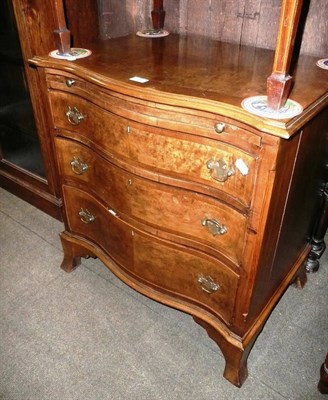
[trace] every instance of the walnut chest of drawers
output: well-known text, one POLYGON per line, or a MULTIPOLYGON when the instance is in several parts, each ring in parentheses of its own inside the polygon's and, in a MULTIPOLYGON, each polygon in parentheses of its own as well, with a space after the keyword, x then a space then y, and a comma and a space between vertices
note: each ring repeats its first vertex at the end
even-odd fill
POLYGON ((304 262, 310 250, 308 241, 318 198, 317 194, 323 174, 325 139, 327 131, 327 86, 324 73, 316 68, 313 58, 300 59, 292 97, 304 107, 303 113, 289 121, 269 120, 249 114, 239 106, 245 95, 262 93, 272 60, 272 52, 258 50, 249 59, 249 50, 196 38, 188 39, 172 35, 158 42, 131 36, 95 45, 89 58, 72 62, 36 56, 31 62, 38 67, 40 79, 47 85, 44 101, 48 116, 49 136, 57 162, 56 169, 60 176, 66 229, 61 235, 64 253, 63 268, 69 272, 80 263, 80 257, 90 256, 97 257, 125 283, 153 299, 191 314, 218 344, 226 360, 225 377, 239 387, 247 376, 247 357, 256 338, 273 308, 289 284, 294 281, 304 283, 304 262), (149 79, 143 84, 129 79, 135 75, 149 79), (217 60, 223 52, 227 55, 218 67, 217 60), (305 80, 304 73, 314 77, 305 80))

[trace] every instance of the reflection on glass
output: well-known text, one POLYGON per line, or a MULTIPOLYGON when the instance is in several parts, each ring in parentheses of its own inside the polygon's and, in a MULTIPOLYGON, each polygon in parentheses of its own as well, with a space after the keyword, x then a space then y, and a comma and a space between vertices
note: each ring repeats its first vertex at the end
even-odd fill
POLYGON ((22 58, 15 21, 11 4, 11 0, 2 0, 0 3, 0 153, 1 159, 11 163, 41 177, 45 177, 39 142, 37 135, 28 89, 26 83, 22 58))

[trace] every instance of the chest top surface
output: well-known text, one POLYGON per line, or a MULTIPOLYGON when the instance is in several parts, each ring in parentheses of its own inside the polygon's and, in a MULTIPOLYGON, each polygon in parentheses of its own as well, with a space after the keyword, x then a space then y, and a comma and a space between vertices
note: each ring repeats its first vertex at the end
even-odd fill
POLYGON ((163 38, 149 39, 131 35, 126 37, 91 43, 87 47, 93 52, 90 57, 74 61, 66 61, 43 57, 35 57, 31 62, 37 65, 59 68, 76 74, 101 86, 120 91, 131 96, 161 103, 187 107, 224 114, 267 132, 284 137, 288 137, 328 104, 328 85, 327 72, 316 65, 317 57, 300 56, 294 71, 294 86, 289 97, 302 105, 304 110, 302 114, 289 120, 272 120, 252 115, 242 109, 241 102, 249 96, 264 95, 266 91, 266 78, 271 73, 274 51, 222 42, 198 36, 183 36, 172 34, 163 38), (146 79, 144 84, 130 80, 135 76, 146 79))

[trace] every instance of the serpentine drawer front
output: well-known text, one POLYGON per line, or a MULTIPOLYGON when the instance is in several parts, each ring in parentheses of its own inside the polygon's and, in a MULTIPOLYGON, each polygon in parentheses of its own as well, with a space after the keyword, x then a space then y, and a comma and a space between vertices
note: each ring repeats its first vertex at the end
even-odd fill
POLYGON ((83 183, 85 190, 95 194, 109 205, 112 210, 123 218, 132 218, 148 225, 143 228, 151 231, 151 227, 175 234, 182 234, 186 239, 190 238, 189 245, 198 247, 196 242, 207 245, 211 249, 215 249, 238 265, 242 257, 242 251, 244 247, 246 227, 246 218, 241 213, 212 197, 145 179, 119 168, 101 157, 87 147, 76 142, 56 137, 56 147, 62 176, 68 182, 79 184, 83 183))
MULTIPOLYGON (((64 134, 73 133, 75 139, 85 143, 109 155, 118 162, 145 168, 151 168, 159 173, 168 175, 180 179, 190 180, 194 182, 222 192, 230 197, 231 201, 238 202, 240 206, 249 207, 251 202, 257 171, 256 154, 250 154, 241 149, 219 141, 221 136, 217 135, 217 140, 196 136, 197 130, 194 135, 164 129, 160 129, 154 126, 137 123, 104 110, 90 102, 77 96, 59 92, 51 92, 50 96, 53 113, 54 126, 64 134)), ((154 118, 149 121, 156 125, 154 118)))
POLYGON ((326 88, 327 80, 311 58, 298 65, 296 72, 307 71, 296 79, 292 98, 304 107, 304 112, 295 118, 275 120, 247 113, 240 105, 245 97, 265 93, 264 83, 272 62, 269 50, 252 52, 239 46, 210 41, 208 48, 201 46, 203 39, 170 35, 156 42, 163 58, 159 64, 152 45, 155 41, 133 35, 99 43, 93 49, 90 57, 73 61, 59 60, 48 57, 36 57, 30 62, 37 67, 44 94, 45 121, 49 135, 49 146, 55 155, 56 165, 51 166, 60 178, 59 188, 63 201, 65 230, 60 234, 64 253, 62 268, 69 273, 79 264, 82 257, 98 257, 119 279, 148 297, 192 315, 221 349, 226 362, 224 377, 237 386, 241 386, 247 376, 247 357, 265 322, 290 283, 304 284, 304 265, 311 248, 307 240, 313 222, 320 182, 323 182, 328 121, 326 88), (143 84, 129 80, 136 74, 136 63, 149 81, 143 84), (128 49, 139 55, 144 62, 126 63, 128 49), (256 68, 242 65, 254 57, 257 61, 256 68), (217 58, 223 51, 229 59, 217 58), (218 65, 210 66, 212 59, 217 59, 218 65))
POLYGON ((229 323, 231 318, 238 280, 238 275, 230 270, 213 258, 206 256, 201 252, 190 252, 185 248, 168 241, 160 240, 137 229, 132 225, 126 223, 111 212, 107 204, 102 204, 84 191, 63 185, 64 200, 69 227, 71 232, 86 239, 98 244, 125 270, 140 280, 165 293, 171 293, 177 295, 180 299, 189 301, 213 314, 222 318, 229 323))

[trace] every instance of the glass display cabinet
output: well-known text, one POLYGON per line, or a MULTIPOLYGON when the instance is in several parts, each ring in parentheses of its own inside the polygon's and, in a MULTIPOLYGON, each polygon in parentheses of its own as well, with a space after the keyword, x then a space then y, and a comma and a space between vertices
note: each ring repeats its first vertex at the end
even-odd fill
POLYGON ((46 175, 30 96, 19 39, 14 12, 10 0, 1 1, 0 10, 0 107, 0 182, 5 187, 9 187, 13 192, 26 198, 23 193, 32 192, 36 190, 47 192, 46 175), (20 181, 22 187, 18 187, 20 181))
MULTIPOLYGON (((58 219, 62 219, 62 205, 52 146, 47 137, 44 110, 40 94, 43 90, 38 80, 37 71, 26 63, 29 58, 46 49, 55 47, 53 32, 55 28, 55 14, 53 10, 54 6, 52 2, 37 1, 32 4, 25 0, 3 0, 0 6, 0 151, 0 186, 8 190, 52 216, 58 219)), ((74 34, 74 43, 79 44, 79 40, 83 41, 85 35, 97 35, 97 9, 91 1, 87 0, 82 7, 73 1, 67 1, 69 11, 67 19, 74 34), (83 23, 77 23, 75 17, 76 13, 85 18, 83 23), (84 26, 90 22, 93 26, 92 34, 87 31, 84 26)))

